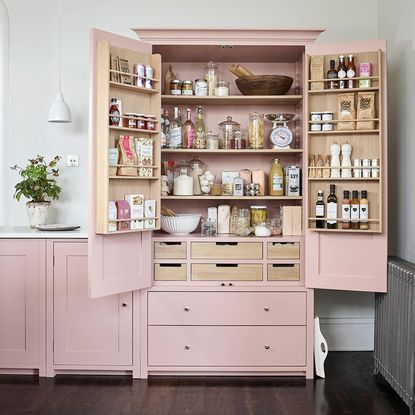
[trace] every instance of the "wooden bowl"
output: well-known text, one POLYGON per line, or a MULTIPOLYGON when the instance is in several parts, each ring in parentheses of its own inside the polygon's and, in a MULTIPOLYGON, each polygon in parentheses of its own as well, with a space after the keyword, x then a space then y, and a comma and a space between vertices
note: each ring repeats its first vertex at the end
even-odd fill
POLYGON ((293 78, 288 76, 280 75, 259 75, 255 76, 247 76, 241 77, 236 79, 236 84, 238 88, 243 95, 283 95, 287 93, 291 86, 293 82, 293 78))

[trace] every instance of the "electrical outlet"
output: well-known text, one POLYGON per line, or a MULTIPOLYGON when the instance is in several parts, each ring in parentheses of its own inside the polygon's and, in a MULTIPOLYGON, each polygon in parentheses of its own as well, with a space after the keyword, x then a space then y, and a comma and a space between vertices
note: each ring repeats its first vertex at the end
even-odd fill
POLYGON ((76 154, 71 154, 67 155, 67 166, 70 167, 78 167, 79 165, 79 156, 76 154))

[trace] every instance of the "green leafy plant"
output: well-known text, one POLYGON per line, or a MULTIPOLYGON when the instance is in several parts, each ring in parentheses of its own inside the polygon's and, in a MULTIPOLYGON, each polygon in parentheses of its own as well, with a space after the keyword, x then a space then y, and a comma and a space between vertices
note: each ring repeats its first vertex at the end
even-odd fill
POLYGON ((59 177, 59 169, 55 167, 61 158, 60 156, 55 156, 48 164, 43 156, 37 155, 36 158, 29 159, 29 164, 24 168, 15 165, 10 169, 17 171, 23 180, 15 185, 15 189, 14 198, 20 201, 21 195, 27 198, 32 202, 45 202, 47 198, 58 199, 62 189, 56 183, 55 177, 59 177))

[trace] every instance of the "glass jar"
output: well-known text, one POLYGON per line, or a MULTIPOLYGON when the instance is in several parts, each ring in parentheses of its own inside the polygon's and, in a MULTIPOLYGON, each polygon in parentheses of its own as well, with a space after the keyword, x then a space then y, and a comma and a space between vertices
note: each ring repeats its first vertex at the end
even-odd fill
POLYGON ((206 164, 202 161, 196 156, 194 156, 194 158, 189 161, 190 167, 192 168, 193 186, 193 195, 202 195, 199 177, 201 174, 202 176, 205 171, 206 164))
POLYGON ((208 219, 202 219, 201 224, 201 234, 204 236, 216 236, 217 230, 217 226, 216 221, 208 219))
POLYGON ((267 225, 271 230, 271 236, 277 236, 282 234, 281 221, 279 217, 277 218, 271 218, 267 220, 267 225))
POLYGON ((207 149, 212 150, 217 149, 219 148, 219 144, 218 135, 213 133, 212 131, 209 131, 206 133, 207 149))
POLYGON ((230 94, 230 87, 229 82, 224 80, 220 80, 218 83, 217 87, 215 89, 215 96, 221 96, 219 97, 225 96, 229 96, 230 94))
POLYGON ((123 123, 124 127, 129 128, 137 128, 137 117, 138 117, 136 113, 125 113, 123 116, 128 118, 123 118, 123 123))
POLYGON ((202 149, 202 150, 207 148, 206 134, 202 131, 196 131, 195 137, 193 145, 194 150, 195 149, 202 149))
POLYGON ((250 225, 250 214, 249 209, 238 209, 238 214, 236 218, 235 229, 235 233, 238 235, 243 236, 247 236, 251 232, 250 225))
POLYGON ((236 131, 235 134, 235 149, 246 149, 246 138, 243 138, 242 136, 242 132, 240 131, 236 131))
POLYGON ((208 94, 208 84, 206 80, 202 79, 196 79, 195 82, 195 95, 200 96, 207 96, 208 94))
POLYGON ((137 114, 136 115, 137 119, 136 124, 137 125, 136 128, 141 129, 146 129, 146 115, 141 113, 137 114))
POLYGON ((174 195, 185 196, 193 196, 193 170, 189 163, 184 160, 176 165, 174 169, 173 192, 174 195))
POLYGON ((272 232, 270 227, 268 226, 266 222, 258 222, 255 226, 255 236, 260 237, 267 237, 271 236, 272 232))
POLYGON ((218 76, 218 72, 219 70, 218 65, 211 61, 205 65, 204 68, 205 72, 205 76, 204 77, 207 82, 208 86, 208 95, 210 96, 214 96, 215 94, 215 90, 218 85, 219 78, 218 76))
POLYGON ((235 149, 235 133, 240 130, 240 124, 232 120, 232 116, 228 116, 227 119, 219 124, 219 142, 220 148, 225 149, 235 149))
POLYGON ((192 81, 184 80, 186 81, 182 81, 181 90, 181 94, 184 95, 193 95, 193 83, 192 81))
POLYGON ((249 115, 248 136, 249 147, 252 149, 264 149, 264 115, 254 112, 249 115))
POLYGON ((171 80, 170 85, 170 94, 173 95, 181 95, 182 91, 181 92, 182 82, 179 80, 171 80))
POLYGON ((156 124, 155 126, 156 121, 156 117, 153 115, 147 115, 147 120, 145 124, 147 130, 155 130, 156 128, 156 124))
POLYGON ((265 223, 267 219, 267 206, 251 206, 251 226, 253 226, 253 227, 258 223, 263 222, 265 223))

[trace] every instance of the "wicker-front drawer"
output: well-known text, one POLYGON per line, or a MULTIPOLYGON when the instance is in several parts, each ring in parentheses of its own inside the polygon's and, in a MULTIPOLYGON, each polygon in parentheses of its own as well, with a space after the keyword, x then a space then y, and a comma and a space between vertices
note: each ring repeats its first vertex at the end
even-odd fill
POLYGON ((259 260, 263 258, 262 246, 262 242, 191 242, 191 255, 192 259, 223 259, 227 260, 238 259, 257 259, 259 260))
POLYGON ((179 242, 165 242, 156 241, 154 244, 154 259, 186 259, 186 243, 178 241, 179 242))
POLYGON ((296 259, 300 259, 300 244, 297 242, 268 242, 268 259, 273 259, 277 260, 279 259, 283 260, 288 259, 292 260, 296 259))
POLYGON ((300 281, 300 264, 268 264, 268 281, 300 281))
POLYGON ((187 277, 187 269, 186 264, 170 263, 155 263, 154 266, 154 281, 186 281, 187 277))
POLYGON ((196 281, 260 281, 263 279, 262 270, 263 269, 262 264, 191 264, 191 280, 196 281))

